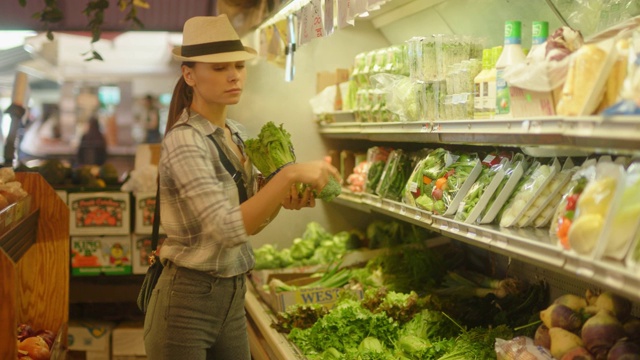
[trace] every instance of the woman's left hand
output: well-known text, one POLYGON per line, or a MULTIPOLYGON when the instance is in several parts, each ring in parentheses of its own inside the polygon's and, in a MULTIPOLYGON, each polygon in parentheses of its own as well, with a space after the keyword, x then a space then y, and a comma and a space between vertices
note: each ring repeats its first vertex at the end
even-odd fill
POLYGON ((282 206, 286 209, 293 210, 299 210, 305 207, 311 207, 311 208, 315 206, 315 199, 313 196, 310 188, 307 188, 301 196, 298 193, 297 186, 293 185, 289 193, 282 202, 282 206))

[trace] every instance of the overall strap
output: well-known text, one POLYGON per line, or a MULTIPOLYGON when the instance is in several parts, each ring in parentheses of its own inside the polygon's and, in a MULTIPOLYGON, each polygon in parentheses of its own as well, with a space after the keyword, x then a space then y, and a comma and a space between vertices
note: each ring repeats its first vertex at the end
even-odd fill
POLYGON ((242 175, 240 171, 235 168, 224 152, 221 147, 218 143, 213 137, 213 135, 208 136, 215 145, 218 151, 221 163, 224 167, 229 173, 237 186, 240 204, 248 199, 247 193, 242 175))

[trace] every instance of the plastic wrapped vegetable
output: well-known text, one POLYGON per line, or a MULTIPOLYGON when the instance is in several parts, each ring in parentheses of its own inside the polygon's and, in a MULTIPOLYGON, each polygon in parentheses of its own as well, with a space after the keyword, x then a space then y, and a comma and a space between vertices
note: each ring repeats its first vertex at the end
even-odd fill
POLYGON ((365 192, 375 194, 385 166, 390 152, 391 150, 387 148, 381 147, 377 147, 368 148, 367 155, 367 161, 369 164, 369 168, 367 172, 365 187, 365 192))
POLYGON ((518 227, 524 227, 530 225, 535 219, 544 209, 548 203, 550 203, 563 186, 570 180, 571 176, 576 169, 572 168, 566 169, 554 175, 536 198, 534 201, 520 218, 517 224, 518 227))
POLYGON ((625 188, 620 202, 613 216, 613 222, 610 228, 610 231, 604 252, 604 256, 619 260, 623 259, 631 243, 640 223, 638 219, 640 218, 640 163, 634 163, 628 168, 625 184, 625 188))
POLYGON ((376 192, 380 196, 391 200, 398 201, 402 198, 402 190, 403 190, 411 171, 411 163, 407 154, 400 149, 391 151, 376 192))
MULTIPOLYGON (((516 169, 520 168, 525 167, 526 163, 524 155, 520 153, 514 155, 512 161, 507 165, 505 169, 505 173, 503 178, 490 198, 487 203, 484 209, 478 218, 478 222, 488 217, 489 213, 494 205, 498 200, 502 193, 505 188, 516 172, 516 169)), ((509 190, 509 194, 505 194, 501 196, 506 198, 510 197, 512 192, 516 188, 509 190)), ((513 181, 518 181, 519 179, 513 178, 513 181)), ((493 219, 485 221, 488 222, 494 221, 493 219)))
POLYGON ((482 171, 475 183, 471 187, 460 203, 454 219, 460 221, 465 221, 469 215, 475 208, 483 194, 498 172, 508 165, 506 163, 501 163, 488 167, 483 167, 482 171))
POLYGON ((561 201, 558 205, 555 213, 552 219, 550 229, 550 234, 552 239, 556 239, 563 248, 567 249, 571 248, 568 241, 568 231, 574 219, 577 201, 588 182, 589 178, 586 174, 590 171, 594 171, 595 167, 590 170, 582 170, 577 172, 572 178, 569 189, 563 196, 561 201))
POLYGON ((611 163, 599 163, 596 167, 596 179, 590 182, 586 187, 578 199, 575 218, 568 231, 568 242, 571 248, 581 255, 590 255, 594 251, 609 215, 614 198, 616 194, 617 187, 624 183, 624 172, 622 166, 611 163))
POLYGON ((409 205, 431 211, 433 207, 432 201, 430 201, 431 205, 429 205, 430 195, 434 186, 434 181, 438 178, 440 173, 453 159, 449 151, 439 148, 429 153, 423 160, 419 161, 405 186, 403 196, 403 202, 409 205))
POLYGON ((453 204, 453 200, 463 185, 469 178, 472 183, 476 178, 471 178, 473 169, 478 165, 480 161, 477 154, 461 154, 457 160, 448 167, 443 170, 440 177, 436 181, 434 188, 431 195, 434 201, 434 208, 433 212, 437 214, 444 214, 452 203, 455 207, 458 204, 453 204))
POLYGON ((505 207, 501 215, 500 222, 500 227, 509 227, 515 225, 522 214, 534 199, 540 189, 546 182, 551 175, 553 170, 551 165, 539 165, 526 180, 518 185, 520 185, 512 195, 505 207))

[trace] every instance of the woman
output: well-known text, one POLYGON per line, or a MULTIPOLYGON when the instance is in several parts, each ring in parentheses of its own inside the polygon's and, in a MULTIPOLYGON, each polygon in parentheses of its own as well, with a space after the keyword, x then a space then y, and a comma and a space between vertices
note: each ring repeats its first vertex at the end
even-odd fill
POLYGON ((173 94, 159 165, 161 223, 167 235, 159 257, 165 266, 151 297, 145 319, 145 347, 149 359, 218 359, 241 360, 250 358, 244 303, 246 275, 255 263, 248 236, 257 233, 281 207, 295 209, 314 206, 315 202, 309 190, 299 198, 294 183, 306 183, 320 191, 332 176, 339 178, 338 170, 323 161, 293 164, 285 167, 257 192, 257 174, 245 155, 242 139, 245 135, 239 123, 226 118, 226 106, 238 103, 244 84, 246 72, 244 61, 255 57, 255 50, 243 46, 226 15, 214 17, 195 17, 186 21, 183 31, 183 46, 174 50, 174 58, 182 62, 182 73, 173 94), (238 186, 221 162, 225 157, 241 172, 238 177, 247 187, 238 186), (244 187, 248 199, 240 204, 241 191, 244 187))

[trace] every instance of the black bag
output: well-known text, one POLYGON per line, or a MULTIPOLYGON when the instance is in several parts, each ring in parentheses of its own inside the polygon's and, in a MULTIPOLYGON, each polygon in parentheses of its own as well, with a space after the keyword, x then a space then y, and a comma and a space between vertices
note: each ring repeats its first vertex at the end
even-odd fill
POLYGON ((151 253, 148 260, 150 265, 147 271, 142 285, 137 298, 137 307, 144 313, 146 313, 149 301, 156 284, 163 270, 163 266, 156 252, 158 243, 159 231, 159 210, 160 206, 159 189, 158 185, 154 215, 152 232, 151 253))
MULTIPOLYGON (((146 313, 151 296, 157 282, 163 270, 163 266, 156 252, 157 248, 159 232, 160 212, 159 213, 160 203, 159 191, 160 187, 159 182, 156 198, 156 204, 154 214, 152 234, 151 253, 149 257, 149 266, 137 298, 137 307, 144 313, 146 313)), ((247 194, 241 172, 235 169, 214 138, 210 136, 218 151, 221 162, 232 177, 235 182, 238 189, 239 201, 241 203, 247 200, 247 194)))

